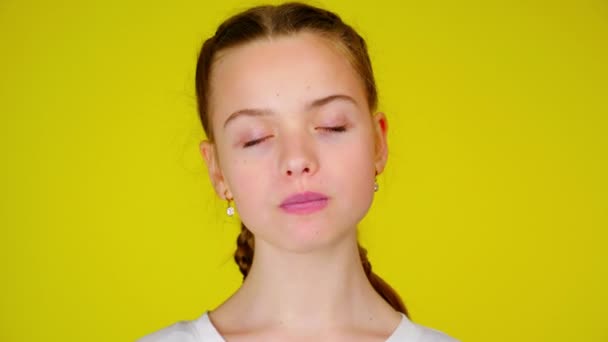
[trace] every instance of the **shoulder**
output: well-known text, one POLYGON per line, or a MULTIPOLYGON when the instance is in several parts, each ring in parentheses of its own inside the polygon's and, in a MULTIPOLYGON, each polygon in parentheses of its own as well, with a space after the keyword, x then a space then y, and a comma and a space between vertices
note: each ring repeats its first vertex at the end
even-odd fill
POLYGON ((426 327, 419 326, 421 332, 418 341, 421 342, 457 342, 459 341, 452 337, 441 331, 426 327))
POLYGON ((138 339, 136 342, 196 342, 200 341, 197 333, 191 321, 181 321, 149 334, 138 339))
POLYGON ((211 342, 225 342, 213 325, 209 319, 207 310, 201 316, 193 320, 183 320, 147 335, 140 338, 136 342, 211 342))
POLYGON ((456 339, 441 331, 413 322, 403 314, 403 319, 401 324, 395 334, 386 342, 459 342, 456 339))

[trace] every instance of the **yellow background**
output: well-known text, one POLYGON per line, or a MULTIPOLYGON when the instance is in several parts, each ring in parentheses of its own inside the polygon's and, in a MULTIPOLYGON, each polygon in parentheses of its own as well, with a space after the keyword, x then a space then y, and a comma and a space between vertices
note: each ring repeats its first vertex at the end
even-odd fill
MULTIPOLYGON (((374 270, 397 289, 417 322, 444 331, 464 341, 608 341, 607 157, 608 101, 608 4, 604 1, 360 1, 326 1, 312 3, 336 11, 368 40, 377 77, 381 109, 389 116, 389 163, 372 209, 360 227, 362 244, 367 247, 374 270)), ((4 1, 0 2, 0 153, 2 159, 0 217, 0 341, 130 341, 182 319, 193 319, 224 301, 240 284, 241 278, 232 259, 238 225, 224 214, 225 204, 214 196, 196 145, 203 136, 195 109, 193 77, 198 48, 224 18, 257 1, 186 1, 170 4, 166 1, 4 1)))

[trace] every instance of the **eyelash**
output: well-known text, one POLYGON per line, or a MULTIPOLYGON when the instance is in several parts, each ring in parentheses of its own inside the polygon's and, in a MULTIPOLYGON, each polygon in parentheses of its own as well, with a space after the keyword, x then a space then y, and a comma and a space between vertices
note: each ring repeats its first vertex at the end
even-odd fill
POLYGON ((320 127, 323 129, 328 130, 334 132, 345 132, 346 130, 346 126, 338 126, 334 127, 320 127))
POLYGON ((247 142, 242 146, 245 148, 247 148, 253 146, 257 144, 267 138, 261 138, 263 139, 259 139, 247 142))
MULTIPOLYGON (((334 127, 320 127, 321 129, 332 132, 341 133, 346 132, 346 126, 336 126, 334 127)), ((247 142, 242 146, 246 148, 257 145, 258 144, 267 138, 267 137, 259 139, 258 139, 247 142)))

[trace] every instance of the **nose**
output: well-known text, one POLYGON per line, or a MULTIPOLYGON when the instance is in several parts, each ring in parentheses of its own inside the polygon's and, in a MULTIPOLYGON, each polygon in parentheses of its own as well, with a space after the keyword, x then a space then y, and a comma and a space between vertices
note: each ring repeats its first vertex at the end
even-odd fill
POLYGON ((293 167, 287 169, 286 174, 286 175, 290 176, 294 174, 299 174, 297 173, 303 174, 310 173, 310 167, 306 166, 307 167, 302 167, 295 165, 293 165, 293 167), (300 170, 301 168, 301 171, 297 171, 300 170))
POLYGON ((313 139, 310 135, 302 134, 296 134, 284 140, 283 143, 281 163, 281 168, 282 174, 289 177, 308 176, 315 174, 318 168, 318 161, 313 139))

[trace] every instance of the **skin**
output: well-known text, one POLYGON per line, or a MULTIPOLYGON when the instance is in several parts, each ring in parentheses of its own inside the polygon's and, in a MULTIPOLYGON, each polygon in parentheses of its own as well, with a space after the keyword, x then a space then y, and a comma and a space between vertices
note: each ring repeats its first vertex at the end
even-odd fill
POLYGON ((255 257, 246 280, 236 293, 208 315, 225 339, 232 341, 315 340, 384 341, 398 326, 401 316, 377 294, 369 282, 361 265, 357 247, 357 225, 369 210, 373 199, 374 176, 383 172, 388 156, 386 137, 388 127, 385 115, 379 112, 372 115, 368 107, 363 83, 342 52, 325 39, 312 33, 299 33, 294 35, 259 40, 220 52, 213 66, 211 77, 210 112, 215 141, 203 141, 200 146, 214 189, 221 198, 232 198, 241 219, 255 236, 255 257), (304 215, 288 214, 280 208, 281 202, 290 195, 306 191, 321 192, 330 198, 322 211, 304 215), (312 108, 311 102, 339 94, 353 100, 333 99, 312 108), (234 113, 244 109, 264 111, 263 115, 242 114, 225 122, 234 113), (344 132, 327 129, 344 126, 344 132), (249 147, 244 146, 251 141, 259 142, 249 147))

